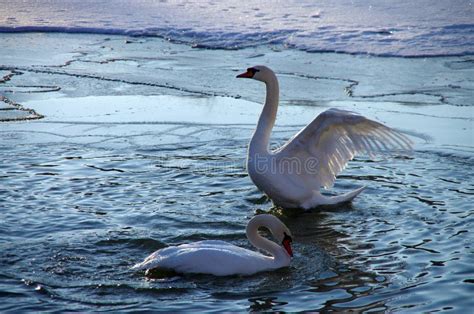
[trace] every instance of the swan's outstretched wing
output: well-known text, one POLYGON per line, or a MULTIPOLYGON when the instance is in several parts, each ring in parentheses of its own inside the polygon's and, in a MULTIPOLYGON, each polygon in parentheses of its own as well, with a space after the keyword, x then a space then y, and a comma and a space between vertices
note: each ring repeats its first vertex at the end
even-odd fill
POLYGON ((344 169, 348 162, 353 159, 355 155, 364 154, 371 156, 376 153, 398 150, 407 151, 412 150, 412 142, 404 135, 378 122, 369 119, 350 111, 332 108, 320 114, 310 123, 279 149, 275 153, 278 160, 291 159, 297 158, 302 163, 303 175, 315 175, 321 186, 327 188, 333 185, 337 174, 344 169))

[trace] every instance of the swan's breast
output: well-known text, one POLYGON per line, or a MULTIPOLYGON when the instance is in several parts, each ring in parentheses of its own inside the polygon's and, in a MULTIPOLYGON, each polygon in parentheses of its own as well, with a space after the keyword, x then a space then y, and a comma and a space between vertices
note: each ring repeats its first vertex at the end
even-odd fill
POLYGON ((306 176, 299 172, 297 160, 290 159, 283 161, 272 155, 256 155, 252 158, 249 157, 247 163, 247 170, 251 179, 256 186, 273 200, 277 204, 286 207, 294 207, 299 205, 301 200, 304 200, 312 196, 314 190, 318 184, 305 184, 306 176))

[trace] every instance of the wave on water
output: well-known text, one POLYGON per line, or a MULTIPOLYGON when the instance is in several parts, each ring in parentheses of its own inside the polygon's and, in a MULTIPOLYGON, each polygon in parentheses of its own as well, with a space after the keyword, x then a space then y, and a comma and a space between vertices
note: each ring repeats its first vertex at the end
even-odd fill
MULTIPOLYGON (((296 49, 314 53, 327 52, 332 52, 354 54, 368 54, 378 56, 397 57, 429 57, 474 55, 474 24, 463 24, 461 25, 450 25, 436 29, 431 29, 407 39, 395 38, 399 30, 375 30, 353 31, 349 35, 333 31, 329 32, 322 29, 308 35, 296 30, 279 30, 263 32, 252 32, 246 33, 215 31, 214 32, 198 31, 188 28, 148 28, 138 29, 62 26, 26 26, 10 27, 0 26, 0 33, 27 33, 32 32, 55 33, 122 35, 136 37, 153 37, 162 38, 175 43, 186 44, 196 48, 234 50, 273 44, 277 49, 284 48, 296 49), (461 42, 457 37, 470 39, 461 42), (456 36, 451 36, 450 32, 456 32, 456 36), (365 45, 366 42, 370 42, 370 46, 365 45)), ((398 37, 405 37, 403 34, 398 37)))
POLYGON ((414 3, 407 2, 395 4, 391 1, 385 0, 369 3, 365 1, 321 1, 317 2, 292 0, 283 3, 264 0, 238 5, 229 0, 219 1, 159 1, 145 0, 136 2, 121 0, 103 2, 89 1, 67 1, 53 0, 46 2, 27 0, 20 2, 8 1, 0 7, 0 33, 41 32, 82 33, 158 37, 199 48, 218 49, 240 49, 262 45, 276 45, 278 49, 290 48, 313 52, 334 52, 409 57, 474 55, 474 40, 473 5, 468 1, 436 2, 421 0, 414 3))
POLYGON ((169 41, 177 43, 188 44, 195 48, 216 49, 234 50, 263 45, 289 45, 284 41, 296 31, 291 30, 248 33, 247 34, 218 32, 213 33, 201 32, 186 28, 181 29, 167 28, 126 29, 114 28, 86 27, 37 26, 30 26, 8 27, 0 26, 0 33, 30 33, 34 32, 53 33, 67 33, 90 34, 115 35, 122 35, 136 37, 154 37, 163 38, 169 41))

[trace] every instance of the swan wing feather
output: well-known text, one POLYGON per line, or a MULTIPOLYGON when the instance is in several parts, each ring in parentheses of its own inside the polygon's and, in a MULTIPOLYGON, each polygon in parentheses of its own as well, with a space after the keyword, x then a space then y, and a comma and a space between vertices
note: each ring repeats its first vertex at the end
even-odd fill
POLYGON ((323 112, 279 149, 275 153, 278 160, 297 157, 302 163, 304 175, 316 175, 321 187, 329 188, 333 186, 336 177, 356 155, 366 154, 372 157, 375 153, 386 153, 392 151, 398 151, 409 152, 412 148, 412 141, 403 134, 382 124, 350 111, 332 108, 323 112), (308 162, 310 158, 313 162, 308 162))
POLYGON ((149 269, 161 267, 171 269, 181 273, 206 273, 220 276, 224 275, 239 274, 251 274, 259 271, 271 263, 272 258, 250 250, 245 249, 223 241, 212 240, 210 241, 203 241, 164 248, 157 251, 148 256, 144 261, 133 266, 132 269, 149 269))

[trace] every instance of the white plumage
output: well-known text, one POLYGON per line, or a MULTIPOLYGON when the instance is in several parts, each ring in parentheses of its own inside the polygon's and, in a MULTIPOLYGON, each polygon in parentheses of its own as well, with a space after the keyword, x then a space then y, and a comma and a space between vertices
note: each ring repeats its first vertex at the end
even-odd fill
POLYGON ((246 231, 249 241, 256 247, 268 252, 271 256, 266 255, 233 245, 224 241, 212 240, 203 241, 164 248, 153 253, 142 262, 135 265, 131 268, 140 270, 157 268, 170 269, 180 273, 195 273, 210 274, 218 276, 235 275, 250 275, 259 272, 285 267, 290 264, 292 254, 291 247, 291 234, 287 227, 275 216, 265 214, 256 216, 249 221, 246 231), (267 227, 282 246, 259 235, 257 231, 259 227, 267 227))
POLYGON ((307 209, 322 205, 328 205, 351 201, 355 197, 365 188, 363 187, 342 195, 331 197, 325 196, 320 193, 320 188, 329 188, 333 186, 336 177, 356 155, 365 154, 371 156, 376 153, 398 150, 407 151, 411 150, 412 142, 404 135, 378 122, 371 120, 351 111, 336 109, 330 109, 322 113, 280 148, 274 151, 269 151, 269 142, 272 128, 275 122, 279 98, 279 88, 278 81, 273 71, 264 66, 254 66, 236 77, 251 78, 264 82, 266 86, 266 100, 254 134, 249 145, 247 167, 250 177, 257 187, 269 196, 275 204, 287 208, 302 208, 307 209))

